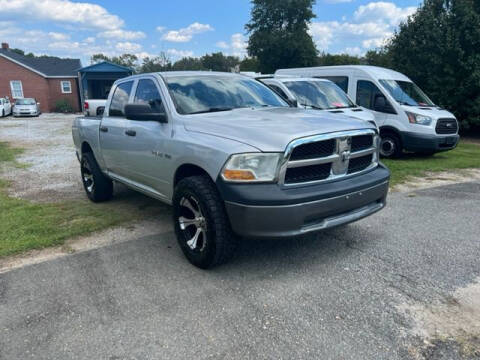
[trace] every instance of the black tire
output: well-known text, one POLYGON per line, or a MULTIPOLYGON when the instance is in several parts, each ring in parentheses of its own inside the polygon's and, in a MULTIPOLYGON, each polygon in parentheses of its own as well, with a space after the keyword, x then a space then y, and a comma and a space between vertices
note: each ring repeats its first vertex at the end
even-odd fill
POLYGON ((2 110, 2 117, 5 117, 5 110, 2 110))
POLYGON ((89 199, 94 202, 102 202, 111 199, 113 194, 113 184, 112 180, 105 176, 101 171, 94 157, 93 153, 89 152, 83 154, 81 161, 81 173, 83 186, 89 199))
POLYGON ((380 151, 380 155, 385 158, 397 158, 401 157, 402 153, 402 145, 400 139, 396 134, 389 132, 385 133, 382 133, 381 136, 380 151))
POLYGON ((226 212, 224 204, 214 184, 207 175, 187 177, 180 181, 174 190, 173 203, 173 211, 175 232, 179 244, 184 254, 191 264, 203 269, 208 269, 226 262, 234 255, 238 242, 237 236, 232 231, 226 212), (194 234, 200 231, 193 243, 194 234))

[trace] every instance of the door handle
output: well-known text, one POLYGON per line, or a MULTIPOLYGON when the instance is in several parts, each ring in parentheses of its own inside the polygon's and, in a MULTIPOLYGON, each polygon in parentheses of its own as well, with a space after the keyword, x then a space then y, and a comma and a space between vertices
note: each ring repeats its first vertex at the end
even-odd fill
POLYGON ((108 132, 108 127, 102 126, 100 126, 100 131, 103 132, 108 132))
POLYGON ((136 136, 136 131, 134 130, 126 130, 125 133, 127 136, 136 136))

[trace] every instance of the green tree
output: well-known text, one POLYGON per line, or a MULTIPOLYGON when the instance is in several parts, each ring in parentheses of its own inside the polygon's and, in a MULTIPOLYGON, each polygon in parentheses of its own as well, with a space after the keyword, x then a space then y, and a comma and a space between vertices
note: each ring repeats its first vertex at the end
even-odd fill
POLYGON ((123 54, 119 56, 109 57, 101 53, 97 54, 95 54, 91 56, 90 60, 91 64, 95 64, 103 61, 107 61, 113 63, 123 66, 128 67, 135 70, 137 66, 138 61, 138 57, 136 55, 132 54, 123 54))
POLYGON ((379 48, 381 49, 376 49, 367 51, 364 58, 364 62, 368 65, 377 66, 388 68, 392 68, 392 61, 390 52, 388 51, 384 48, 379 48))
POLYGON ((162 52, 158 56, 152 57, 154 58, 147 57, 142 60, 142 65, 139 67, 138 72, 143 73, 166 71, 172 70, 172 61, 166 53, 162 52))
POLYGON ((173 70, 179 71, 192 70, 205 70, 205 69, 200 58, 189 57, 185 57, 173 63, 173 70))
POLYGON ((465 129, 472 127, 480 128, 480 2, 476 0, 425 0, 423 6, 403 24, 401 24, 398 31, 393 37, 387 49, 391 57, 393 68, 407 75, 429 94, 433 101, 454 112, 465 129))
POLYGON ((317 65, 321 66, 344 65, 359 65, 364 63, 364 59, 359 57, 346 54, 335 54, 321 53, 317 59, 317 65))
POLYGON ((252 0, 253 5, 250 22, 246 24, 245 28, 250 35, 248 43, 248 51, 249 55, 258 59, 259 71, 266 73, 271 73, 280 68, 312 66, 316 64, 317 51, 312 38, 307 32, 310 21, 315 17, 312 8, 315 0, 252 0))
POLYGON ((207 54, 201 57, 201 61, 204 69, 212 71, 223 71, 230 72, 234 67, 240 63, 240 58, 233 56, 226 56, 221 52, 216 52, 218 53, 207 54))
POLYGON ((245 71, 258 72, 259 70, 259 63, 257 58, 253 57, 245 57, 240 63, 240 71, 245 71))

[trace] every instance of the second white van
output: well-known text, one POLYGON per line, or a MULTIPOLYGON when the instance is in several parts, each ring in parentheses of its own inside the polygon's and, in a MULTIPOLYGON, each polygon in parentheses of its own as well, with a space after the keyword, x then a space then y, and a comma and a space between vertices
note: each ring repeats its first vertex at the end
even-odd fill
POLYGON ((275 75, 312 77, 328 79, 336 84, 350 96, 358 105, 371 110, 375 116, 375 122, 380 130, 381 138, 381 155, 385 157, 397 157, 401 155, 403 150, 427 154, 454 149, 459 142, 458 123, 454 115, 434 104, 422 90, 406 76, 398 72, 385 68, 370 66, 353 65, 351 66, 328 66, 277 70, 275 75))

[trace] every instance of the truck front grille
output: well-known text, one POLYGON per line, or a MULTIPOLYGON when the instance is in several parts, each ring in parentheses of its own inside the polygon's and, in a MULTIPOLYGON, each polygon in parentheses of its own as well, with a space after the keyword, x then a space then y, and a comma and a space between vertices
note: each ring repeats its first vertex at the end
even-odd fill
POLYGON ((354 175, 373 169, 378 165, 378 137, 375 131, 370 129, 332 133, 298 139, 288 145, 280 173, 280 183, 286 186, 322 182, 354 175))
POLYGON ((322 157, 330 155, 335 151, 335 147, 336 143, 335 139, 329 139, 331 140, 320 141, 318 142, 308 143, 300 145, 294 149, 290 157, 290 160, 295 160, 308 159, 322 157))
POLYGON ((437 120, 436 128, 435 129, 437 134, 456 134, 458 130, 458 124, 456 120, 457 119, 449 118, 445 118, 437 120))

